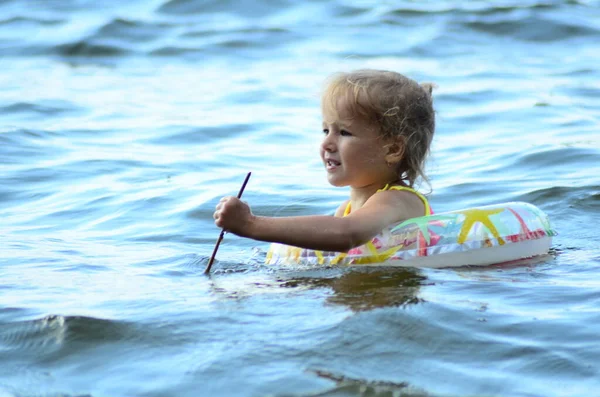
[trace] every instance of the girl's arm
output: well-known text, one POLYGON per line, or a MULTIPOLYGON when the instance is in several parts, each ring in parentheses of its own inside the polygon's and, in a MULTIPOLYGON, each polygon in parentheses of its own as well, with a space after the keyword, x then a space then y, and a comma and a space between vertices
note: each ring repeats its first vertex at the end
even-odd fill
POLYGON ((345 217, 318 216, 270 217, 256 216, 252 214, 248 205, 234 197, 224 197, 217 206, 214 216, 216 225, 228 231, 240 236, 268 242, 277 242, 304 248, 343 252, 367 242, 389 225, 411 217, 423 214, 423 206, 419 198, 412 193, 401 191, 383 191, 375 194, 358 210, 345 217))

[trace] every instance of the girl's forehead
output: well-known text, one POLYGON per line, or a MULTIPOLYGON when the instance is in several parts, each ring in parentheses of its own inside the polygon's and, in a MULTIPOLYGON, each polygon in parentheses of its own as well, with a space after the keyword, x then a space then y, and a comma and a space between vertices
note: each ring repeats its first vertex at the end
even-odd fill
POLYGON ((335 124, 339 128, 351 129, 355 134, 361 131, 376 134, 378 134, 379 129, 378 125, 374 124, 356 112, 350 104, 344 103, 344 101, 339 101, 337 107, 329 106, 322 106, 323 120, 323 124, 335 124))
POLYGON ((359 117, 359 115, 355 114, 355 105, 352 99, 347 95, 340 95, 334 98, 324 98, 321 107, 323 119, 328 122, 343 122, 350 123, 359 117))

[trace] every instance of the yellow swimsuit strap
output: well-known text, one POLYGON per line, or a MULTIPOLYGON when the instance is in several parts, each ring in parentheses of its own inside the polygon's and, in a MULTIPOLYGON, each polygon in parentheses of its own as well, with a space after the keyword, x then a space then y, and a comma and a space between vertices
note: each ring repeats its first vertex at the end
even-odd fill
MULTIPOLYGON (((389 190, 406 191, 412 192, 416 195, 423 201, 425 208, 425 216, 431 215, 431 210, 430 206, 426 197, 417 191, 409 187, 399 186, 390 186, 388 183, 384 188, 377 190, 377 192, 389 190)), ((351 211, 351 204, 349 201, 344 212, 343 216, 349 215, 351 211)))

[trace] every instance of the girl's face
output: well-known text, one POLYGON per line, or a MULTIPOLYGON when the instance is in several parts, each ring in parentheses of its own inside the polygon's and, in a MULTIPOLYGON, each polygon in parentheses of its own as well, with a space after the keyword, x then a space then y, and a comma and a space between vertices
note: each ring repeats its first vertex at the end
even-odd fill
POLYGON ((397 176, 394 171, 386 162, 387 149, 383 140, 379 135, 378 127, 349 113, 345 104, 346 99, 342 98, 338 102, 337 111, 333 111, 323 106, 323 129, 324 137, 320 147, 320 154, 327 172, 328 181, 335 186, 349 186, 353 188, 375 187, 379 188, 386 184, 397 180, 397 176))

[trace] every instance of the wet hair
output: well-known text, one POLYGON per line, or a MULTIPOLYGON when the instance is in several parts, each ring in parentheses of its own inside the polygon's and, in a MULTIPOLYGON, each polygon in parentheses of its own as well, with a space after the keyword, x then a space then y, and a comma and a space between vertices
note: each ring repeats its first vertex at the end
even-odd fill
POLYGON ((424 170, 424 164, 427 157, 435 130, 435 113, 433 107, 432 93, 433 85, 428 83, 421 84, 399 73, 388 71, 364 69, 346 73, 339 73, 332 76, 328 81, 322 96, 322 107, 339 116, 338 100, 345 97, 347 110, 354 118, 358 117, 378 127, 380 136, 387 144, 400 143, 403 147, 404 153, 396 169, 399 181, 411 187, 419 177, 426 182, 429 182, 424 170))

